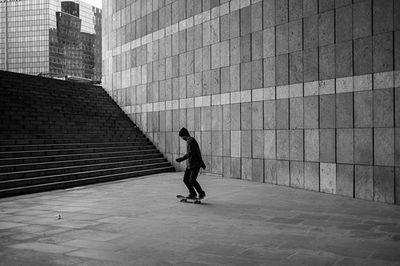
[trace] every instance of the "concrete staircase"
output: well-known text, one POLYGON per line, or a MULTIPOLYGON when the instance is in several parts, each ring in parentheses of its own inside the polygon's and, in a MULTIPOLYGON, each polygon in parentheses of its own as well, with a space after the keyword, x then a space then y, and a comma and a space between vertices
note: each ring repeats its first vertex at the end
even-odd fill
POLYGON ((58 189, 135 177, 151 174, 174 171, 172 166, 146 137, 130 120, 118 106, 101 87, 8 72, 0 71, 0 197, 58 189))

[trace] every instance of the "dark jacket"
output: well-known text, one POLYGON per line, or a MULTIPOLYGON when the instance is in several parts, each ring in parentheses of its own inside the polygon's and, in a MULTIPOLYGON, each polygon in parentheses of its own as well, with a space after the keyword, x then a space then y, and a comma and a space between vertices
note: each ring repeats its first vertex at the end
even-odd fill
POLYGON ((176 161, 180 161, 187 160, 187 169, 191 169, 199 167, 205 169, 205 165, 202 159, 201 152, 198 144, 196 140, 192 137, 190 137, 187 141, 187 153, 182 157, 177 159, 179 160, 176 161))

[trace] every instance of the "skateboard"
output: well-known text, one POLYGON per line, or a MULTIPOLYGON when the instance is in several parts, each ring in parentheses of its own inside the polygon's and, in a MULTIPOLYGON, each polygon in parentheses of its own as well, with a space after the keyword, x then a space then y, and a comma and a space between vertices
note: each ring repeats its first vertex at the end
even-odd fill
POLYGON ((189 198, 182 195, 178 195, 176 196, 179 200, 180 198, 180 202, 184 202, 185 203, 190 202, 196 204, 201 204, 201 201, 202 199, 195 197, 197 198, 189 198))

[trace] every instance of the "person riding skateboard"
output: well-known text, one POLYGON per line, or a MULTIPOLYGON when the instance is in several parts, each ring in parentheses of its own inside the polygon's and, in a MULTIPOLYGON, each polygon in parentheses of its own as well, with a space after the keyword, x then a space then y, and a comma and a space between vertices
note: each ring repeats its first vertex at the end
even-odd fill
POLYGON ((200 199, 203 199, 206 195, 197 181, 197 178, 200 168, 206 169, 205 165, 202 159, 201 152, 198 144, 195 138, 191 137, 187 129, 183 127, 179 132, 180 137, 187 142, 187 153, 183 156, 176 159, 177 162, 181 162, 187 159, 187 165, 184 176, 183 181, 189 191, 189 195, 188 198, 197 198, 196 190, 200 199))

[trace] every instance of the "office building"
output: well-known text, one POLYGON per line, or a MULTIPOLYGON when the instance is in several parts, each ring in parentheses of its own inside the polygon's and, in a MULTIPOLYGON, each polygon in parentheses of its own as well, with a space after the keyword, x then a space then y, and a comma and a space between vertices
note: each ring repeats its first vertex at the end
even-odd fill
POLYGON ((49 0, 9 0, 0 2, 0 69, 28 74, 58 77, 68 76, 81 79, 101 80, 101 10, 86 3, 78 0, 71 1, 49 0))

